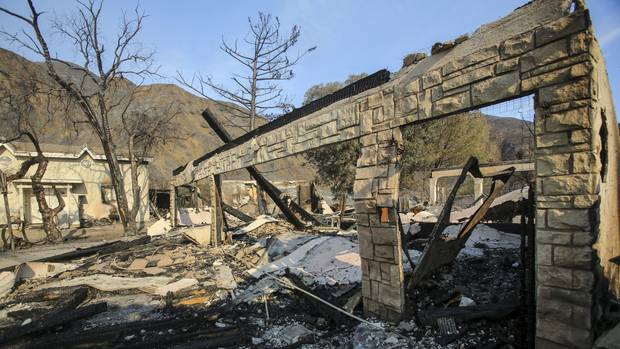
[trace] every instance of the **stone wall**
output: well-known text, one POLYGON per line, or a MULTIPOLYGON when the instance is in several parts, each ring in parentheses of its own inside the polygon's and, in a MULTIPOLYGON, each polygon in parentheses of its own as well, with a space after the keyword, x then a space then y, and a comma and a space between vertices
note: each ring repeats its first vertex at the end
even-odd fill
POLYGON ((178 185, 209 176, 291 155, 327 144, 360 137, 363 147, 356 174, 355 194, 363 272, 363 298, 366 312, 390 320, 397 319, 404 306, 401 248, 395 217, 395 204, 398 194, 400 134, 399 127, 406 124, 463 112, 529 94, 535 94, 536 114, 536 216, 537 345, 546 348, 588 348, 595 336, 594 325, 601 314, 599 298, 607 280, 612 281, 611 289, 618 290, 619 270, 607 261, 619 250, 617 160, 618 131, 602 58, 594 37, 589 15, 581 2, 573 3, 567 0, 536 0, 518 9, 503 19, 481 27, 469 38, 463 38, 443 47, 450 47, 397 72, 388 83, 336 103, 203 161, 196 167, 188 166, 174 181, 178 185))

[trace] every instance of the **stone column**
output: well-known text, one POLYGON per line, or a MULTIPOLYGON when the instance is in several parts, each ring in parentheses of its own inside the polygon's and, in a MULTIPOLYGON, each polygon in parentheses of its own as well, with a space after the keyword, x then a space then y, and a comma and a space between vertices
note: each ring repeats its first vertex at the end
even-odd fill
POLYGON ((363 275, 362 284, 362 293, 364 310, 367 315, 373 315, 385 320, 395 322, 399 320, 404 308, 404 296, 402 256, 397 207, 399 189, 400 159, 403 144, 400 129, 397 128, 368 135, 361 138, 362 148, 361 156, 358 160, 354 188, 355 207, 359 237, 361 262, 363 275))
POLYGON ((430 205, 435 205, 437 201, 437 182, 438 178, 434 178, 432 177, 430 178, 429 179, 429 201, 430 205))
POLYGON ((537 332, 536 348, 590 348, 593 340, 593 322, 597 319, 595 283, 598 263, 593 247, 597 232, 600 173, 600 163, 597 150, 593 148, 593 124, 598 112, 591 101, 592 81, 589 77, 543 88, 538 91, 535 126, 536 130, 536 244, 537 332))
POLYGON ((474 178, 474 200, 478 200, 483 194, 484 184, 484 179, 482 178, 474 178))

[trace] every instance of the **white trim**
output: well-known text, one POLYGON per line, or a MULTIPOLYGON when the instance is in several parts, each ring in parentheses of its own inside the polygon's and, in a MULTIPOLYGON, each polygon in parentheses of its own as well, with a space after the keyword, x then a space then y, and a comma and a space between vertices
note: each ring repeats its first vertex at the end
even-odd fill
MULTIPOLYGON (((98 155, 93 153, 91 149, 86 146, 77 154, 67 153, 61 153, 43 152, 43 155, 48 158, 76 159, 81 158, 84 153, 88 153, 93 159, 105 161, 107 156, 103 155, 98 155)), ((16 157, 20 156, 29 157, 33 157, 38 154, 35 152, 22 151, 18 151, 9 143, 0 143, 0 147, 3 146, 8 150, 16 157)), ((129 161, 129 158, 124 156, 118 156, 118 159, 122 161, 129 161)), ((143 161, 148 163, 153 161, 154 157, 146 157, 143 161)))

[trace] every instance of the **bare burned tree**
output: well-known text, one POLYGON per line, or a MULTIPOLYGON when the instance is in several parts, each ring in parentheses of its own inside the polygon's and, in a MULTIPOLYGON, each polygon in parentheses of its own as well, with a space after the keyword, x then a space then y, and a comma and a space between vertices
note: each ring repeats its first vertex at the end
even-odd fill
POLYGON ((269 115, 274 110, 286 111, 291 108, 289 104, 278 81, 293 79, 293 68, 305 54, 317 49, 313 47, 289 57, 289 50, 297 43, 300 36, 300 29, 298 25, 293 26, 288 36, 282 36, 280 32, 280 22, 278 17, 273 17, 269 14, 259 12, 257 21, 248 17, 250 31, 242 42, 248 46, 244 49, 239 47, 237 40, 232 44, 227 43, 223 38, 220 49, 242 65, 245 73, 236 73, 231 76, 234 88, 229 89, 222 85, 215 82, 209 77, 205 78, 199 74, 195 74, 190 80, 186 79, 179 73, 178 78, 179 82, 203 96, 207 96, 206 89, 211 88, 219 95, 239 108, 224 103, 220 104, 227 108, 229 113, 238 117, 249 119, 247 126, 236 123, 230 119, 228 121, 246 130, 253 130, 256 126, 256 118, 260 115, 269 115))
MULTIPOLYGON (((51 186, 58 203, 56 207, 51 207, 47 201, 44 187, 42 183, 49 162, 42 149, 40 141, 42 135, 55 116, 51 103, 51 97, 58 101, 60 96, 56 95, 49 91, 42 91, 38 86, 36 81, 23 79, 16 88, 0 87, 0 121, 5 127, 4 132, 10 136, 4 142, 11 142, 19 140, 28 140, 34 146, 36 155, 22 163, 19 171, 6 177, 6 184, 24 177, 32 165, 37 164, 36 172, 31 176, 31 185, 43 223, 43 228, 48 240, 53 241, 62 240, 62 235, 57 223, 57 216, 65 208, 65 203, 61 193, 53 186, 51 186), (33 99, 43 99, 46 106, 46 112, 42 115, 36 111, 33 105, 33 99)), ((12 233, 10 225, 8 230, 12 233)))
POLYGON ((177 128, 174 124, 174 120, 180 113, 180 109, 176 103, 171 103, 165 109, 155 108, 149 108, 145 110, 134 110, 130 112, 125 111, 121 114, 122 126, 122 131, 126 138, 130 164, 130 172, 133 195, 133 201, 132 206, 129 212, 129 218, 134 222, 140 209, 142 191, 139 182, 139 164, 146 163, 147 157, 151 156, 164 145, 169 142, 181 138, 177 128))
POLYGON ((75 16, 55 21, 54 26, 55 31, 70 41, 79 53, 82 61, 80 66, 76 65, 52 55, 45 36, 41 29, 40 22, 41 12, 37 11, 32 0, 27 0, 30 15, 24 16, 0 6, 0 11, 22 21, 28 27, 19 33, 0 33, 11 42, 33 52, 43 58, 47 72, 52 81, 71 98, 81 111, 75 123, 89 125, 101 142, 109 169, 116 197, 117 208, 126 234, 136 233, 136 222, 130 219, 127 195, 125 190, 124 177, 119 160, 117 147, 119 141, 113 131, 112 119, 127 111, 133 94, 118 93, 121 89, 138 88, 123 78, 128 77, 141 81, 157 73, 153 68, 153 52, 146 52, 137 42, 138 35, 143 27, 145 14, 136 8, 133 14, 123 16, 120 29, 113 42, 112 47, 105 46, 101 28, 102 3, 94 0, 78 1, 75 16), (68 70, 71 74, 62 74, 60 69, 68 70))

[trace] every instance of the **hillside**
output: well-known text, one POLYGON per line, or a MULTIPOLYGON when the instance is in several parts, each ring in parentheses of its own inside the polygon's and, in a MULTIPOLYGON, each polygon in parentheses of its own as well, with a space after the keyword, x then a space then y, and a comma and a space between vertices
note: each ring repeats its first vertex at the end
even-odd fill
POLYGON ((492 130, 491 136, 499 146, 501 151, 502 161, 506 161, 527 159, 533 156, 534 140, 532 133, 534 129, 533 123, 519 119, 510 117, 499 117, 490 115, 486 115, 488 121, 492 130))
MULTIPOLYGON (((150 167, 151 187, 156 188, 166 188, 173 169, 223 144, 201 117, 201 112, 208 107, 218 120, 226 125, 230 125, 225 119, 224 109, 215 102, 191 94, 173 84, 152 84, 140 86, 136 99, 131 108, 136 110, 155 109, 166 110, 172 102, 179 111, 173 122, 179 139, 167 143, 160 149, 152 150, 154 159, 150 167)), ((43 64, 29 61, 15 53, 0 48, 0 85, 16 88, 16 81, 22 77, 34 75, 39 79, 48 79, 43 64)), ((46 125, 41 142, 65 144, 91 144, 99 146, 99 141, 93 133, 83 126, 76 129, 62 120, 54 120, 54 124, 46 125)), ((312 179, 315 173, 302 157, 291 157, 259 166, 269 179, 312 179)), ((79 81, 81 73, 69 67, 58 65, 58 69, 61 74, 69 76, 75 81, 79 81)), ((250 179, 244 171, 236 171, 224 175, 225 179, 250 179)), ((245 131, 235 127, 226 127, 235 138, 245 131)), ((46 114, 45 105, 35 105, 36 113, 46 114)), ((123 79, 123 83, 131 87, 132 83, 123 79)), ((122 152, 124 145, 121 140, 118 145, 122 152)), ((258 123, 260 126, 268 121, 260 119, 258 123)), ((120 120, 112 120, 113 125, 118 125, 120 120)), ((237 119, 237 123, 243 123, 237 119)))

